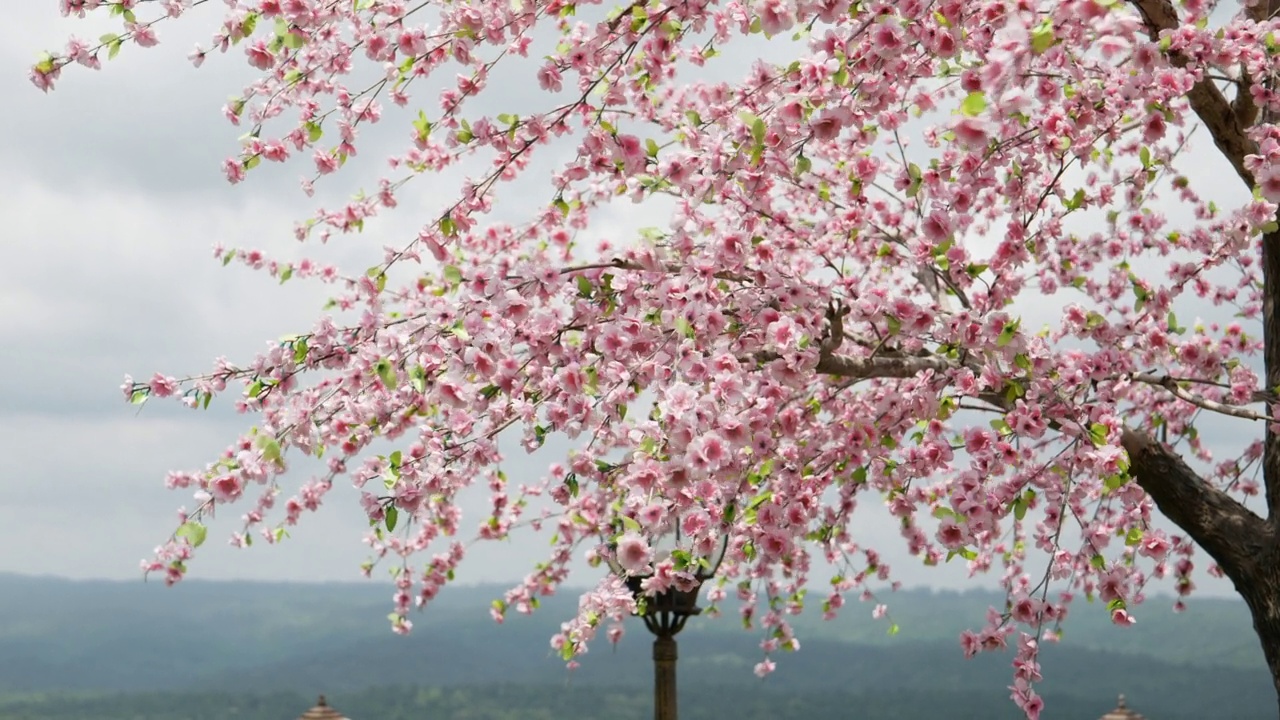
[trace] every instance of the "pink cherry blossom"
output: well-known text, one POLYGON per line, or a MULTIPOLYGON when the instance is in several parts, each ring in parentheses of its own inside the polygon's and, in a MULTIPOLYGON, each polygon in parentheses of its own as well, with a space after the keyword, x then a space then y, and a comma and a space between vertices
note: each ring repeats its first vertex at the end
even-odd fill
POLYGON ((648 542, 643 538, 633 534, 628 534, 619 539, 617 545, 617 558, 620 565, 628 572, 634 574, 642 574, 648 571, 653 554, 648 542))
MULTIPOLYGON (((1240 550, 1277 542, 1259 508, 1280 496, 1280 451, 1274 338, 1262 322, 1274 296, 1280 146, 1272 32, 1252 7, 1213 13, 1200 1, 1140 14, 1140 2, 912 2, 659 0, 570 18, 559 4, 457 0, 420 13, 404 3, 252 0, 230 4, 187 60, 198 67, 214 49, 250 70, 221 113, 245 133, 219 167, 229 183, 252 183, 265 161, 300 167, 307 197, 345 197, 295 224, 300 255, 219 246, 214 257, 275 278, 320 281, 331 301, 315 322, 249 358, 217 358, 203 374, 126 379, 120 391, 133 404, 167 396, 191 409, 221 402, 252 418, 204 468, 170 474, 164 482, 196 503, 143 567, 174 584, 195 564, 194 524, 227 524, 235 547, 285 542, 285 530, 324 508, 334 482, 352 482, 369 522, 367 576, 377 564, 393 566, 392 630, 408 633, 410 608, 429 609, 476 542, 550 534, 548 554, 492 611, 530 612, 589 561, 599 572, 552 644, 570 664, 638 607, 631 587, 604 567, 641 577, 641 595, 697 587, 686 563, 726 550, 706 597, 739 604, 744 623, 763 633, 760 675, 799 643, 786 619, 804 610, 834 617, 851 596, 891 613, 872 588, 898 582, 882 546, 900 543, 914 561, 994 576, 1009 598, 960 637, 965 656, 1016 646, 1010 698, 1029 718, 1041 714, 1039 644, 1068 622, 1075 596, 1099 597, 1116 625, 1131 624, 1147 592, 1162 583, 1186 601, 1202 575, 1229 575, 1258 608, 1280 603, 1280 585, 1240 550), (372 259, 352 268, 321 261, 316 243, 351 239, 392 211, 420 214, 406 237, 381 224, 372 259), (393 150, 365 190, 341 186, 348 160, 390 142, 393 150), (865 509, 885 504, 901 537, 878 537, 865 509), (1201 172, 1186 149, 1222 155, 1217 172, 1201 172), (1224 452, 1210 442, 1223 434, 1248 440, 1224 452), (830 586, 818 612, 803 590, 830 586), (1209 416, 1233 427, 1201 433, 1209 416), (384 96, 407 112, 383 115, 384 96)), ((153 46, 167 23, 201 23, 189 2, 61 1, 64 16, 100 15, 116 29, 96 42, 71 39, 37 58, 28 76, 45 93, 69 70, 107 68, 118 52, 153 46)))

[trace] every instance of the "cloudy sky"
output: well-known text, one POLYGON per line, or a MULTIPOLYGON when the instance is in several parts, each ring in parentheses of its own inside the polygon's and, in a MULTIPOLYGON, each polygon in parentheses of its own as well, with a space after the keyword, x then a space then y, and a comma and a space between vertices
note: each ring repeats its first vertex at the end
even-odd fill
MULTIPOLYGON (((223 120, 219 107, 251 77, 240 55, 214 56, 197 71, 184 58, 196 41, 206 42, 222 3, 212 3, 196 18, 160 30, 161 45, 148 51, 129 46, 101 72, 68 69, 55 92, 43 96, 26 79, 27 68, 41 50, 60 47, 69 34, 92 39, 113 28, 102 22, 60 18, 52 1, 14 3, 0 27, 0 94, 14 103, 0 120, 0 337, 0 379, 5 391, 0 407, 0 571, 47 573, 80 578, 138 578, 138 562, 173 529, 174 510, 190 498, 163 488, 166 470, 199 468, 251 423, 221 407, 194 413, 160 401, 139 410, 124 403, 118 388, 126 372, 143 379, 156 370, 177 376, 205 370, 218 355, 244 361, 279 336, 310 327, 326 296, 320 287, 295 282, 282 288, 264 274, 213 261, 210 246, 255 247, 289 257, 304 251, 292 238, 292 225, 321 205, 336 206, 349 194, 376 181, 382 160, 408 137, 407 123, 397 123, 393 111, 353 160, 311 200, 297 190, 300 165, 265 168, 237 187, 225 183, 218 164, 235 149, 239 131, 223 120)), ((338 487, 319 516, 310 516, 282 546, 234 550, 219 542, 238 525, 234 517, 221 517, 192 571, 197 577, 309 580, 356 580, 367 524, 350 488, 338 487)), ((339 240, 326 251, 349 267, 364 268, 380 260, 382 246, 412 237, 431 203, 445 196, 420 179, 411 203, 370 225, 365 234, 339 240)), ((903 554, 891 520, 872 514, 864 522, 862 537, 884 537, 883 547, 906 584, 964 587, 966 574, 959 565, 926 571, 903 554)), ((515 580, 529 570, 546 545, 516 543, 485 548, 468 563, 462 581, 515 580)), ((545 462, 520 464, 517 458, 508 472, 531 481, 545 462)), ((604 221, 623 227, 638 223, 624 208, 604 221)), ((1216 164, 1211 152, 1191 161, 1216 164)))

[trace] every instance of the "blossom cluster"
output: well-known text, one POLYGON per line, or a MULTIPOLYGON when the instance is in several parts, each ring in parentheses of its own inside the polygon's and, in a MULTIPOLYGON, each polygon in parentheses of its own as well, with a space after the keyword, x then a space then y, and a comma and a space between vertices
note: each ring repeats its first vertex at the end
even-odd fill
MULTIPOLYGON (((1013 699, 1032 719, 1040 714, 1038 648, 1055 635, 1077 595, 1100 599, 1117 625, 1128 625, 1149 581, 1169 577, 1183 596, 1194 589, 1194 544, 1156 528, 1152 501, 1131 479, 1122 437, 1129 428, 1184 444, 1211 484, 1249 497, 1261 446, 1219 463, 1195 432, 1204 411, 1270 422, 1257 403, 1261 280, 1255 249, 1280 200, 1280 129, 1264 122, 1251 131, 1259 149, 1246 163, 1260 191, 1234 208, 1201 198, 1214 181, 1177 172, 1195 119, 1184 97, 1206 75, 1274 77, 1276 21, 1241 15, 1219 28, 1207 24, 1208 2, 1182 1, 1180 27, 1153 36, 1130 6, 1102 0, 634 0, 611 8, 595 1, 226 0, 226 19, 190 58, 198 66, 215 53, 238 56, 262 74, 223 109, 247 137, 222 167, 229 182, 245 182, 261 161, 303 164, 306 191, 359 151, 362 130, 381 122, 384 102, 420 109, 378 189, 299 224, 299 240, 356 232, 399 200, 412 180, 481 157, 491 169, 459 186, 450 205, 368 271, 275 261, 257 250, 217 248, 217 257, 271 273, 332 283, 350 324, 329 316, 242 365, 221 358, 207 375, 125 382, 130 401, 174 396, 198 408, 227 393, 257 424, 203 470, 170 474, 168 485, 194 492, 197 505, 145 567, 178 582, 206 533, 203 520, 220 507, 246 507, 234 543, 277 542, 343 478, 361 488, 373 561, 394 564, 396 630, 408 632, 410 607, 427 605, 466 558, 465 537, 500 541, 520 527, 554 528, 552 555, 493 608, 527 613, 565 581, 575 557, 615 563, 650 595, 695 587, 704 562, 725 547, 707 598, 715 605, 736 591, 745 623, 764 628, 763 651, 800 647, 786 619, 801 611, 815 570, 836 567, 821 608, 826 617, 895 577, 857 521, 859 505, 883 504, 898 522, 906 549, 927 566, 963 561, 972 574, 995 573, 1010 597, 961 642, 966 654, 1015 646, 1013 699), (574 242, 616 200, 668 202, 661 226, 589 248, 574 242), (546 180, 542 208, 518 224, 492 217, 506 185, 565 142, 572 148, 546 180), (499 63, 521 65, 545 102, 496 117, 472 111, 499 63), (575 447, 535 484, 513 484, 500 469, 503 432, 531 453, 557 434, 575 447), (791 43, 793 62, 740 62, 753 36, 791 43), (320 457, 327 471, 288 490, 290 457, 320 457), (459 494, 476 484, 490 491, 490 514, 464 518, 459 494), (738 61, 732 82, 700 77, 724 57, 738 61), (457 71, 441 92, 414 98, 419 87, 457 71), (1176 309, 1223 317, 1181 326, 1176 309), (1190 222, 1170 219, 1170 204, 1192 209, 1190 222)), ((194 3, 128 0, 62 0, 63 13, 119 15, 123 32, 47 54, 31 69, 34 84, 49 91, 69 64, 98 68, 124 46, 148 47, 194 3)), ((585 652, 598 627, 638 609, 621 578, 606 574, 552 643, 569 660, 585 652)), ((1280 105, 1270 83, 1252 83, 1252 100, 1270 116, 1280 105)))

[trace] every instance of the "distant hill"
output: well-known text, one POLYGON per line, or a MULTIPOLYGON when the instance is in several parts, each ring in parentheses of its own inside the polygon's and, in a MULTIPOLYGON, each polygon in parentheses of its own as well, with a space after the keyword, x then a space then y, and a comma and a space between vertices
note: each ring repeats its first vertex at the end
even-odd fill
MULTIPOLYGON (((618 649, 601 638, 572 673, 549 651, 548 638, 577 605, 572 592, 548 599, 533 617, 515 616, 499 627, 488 616, 488 603, 503 592, 498 586, 449 588, 416 622, 407 639, 390 634, 385 618, 389 605, 387 584, 287 584, 188 581, 174 588, 138 582, 88 582, 0 574, 0 699, 0 717, 55 718, 35 712, 37 706, 73 717, 110 717, 74 709, 77 701, 103 703, 124 692, 122 717, 145 719, 137 704, 189 701, 201 692, 228 699, 311 698, 321 691, 372 707, 387 693, 415 697, 435 686, 490 699, 488 687, 507 686, 510 697, 557 688, 565 692, 643 694, 651 681, 648 634, 634 621, 618 649)), ((729 604, 721 620, 697 619, 681 636, 681 688, 730 687, 734 696, 762 707, 807 696, 815 703, 894 698, 905 708, 916 695, 967 697, 967 706, 1006 707, 1010 678, 1009 657, 991 654, 965 661, 957 643, 958 632, 981 622, 986 606, 1000 601, 998 594, 910 591, 883 596, 900 631, 890 638, 886 622, 871 619, 869 606, 854 604, 832 623, 804 616, 797 622, 802 651, 778 655, 778 672, 761 682, 750 671, 760 657, 759 632, 743 631, 729 604)), ((1135 628, 1113 628, 1102 606, 1076 604, 1062 643, 1045 647, 1043 693, 1066 707, 1092 707, 1096 718, 1123 692, 1150 720, 1274 716, 1276 700, 1244 604, 1227 600, 1196 599, 1182 615, 1169 612, 1170 601, 1155 599, 1142 607, 1135 628)), ((889 718, 880 712, 843 717, 889 718)), ((1050 711, 1047 718, 1081 717, 1050 711)))

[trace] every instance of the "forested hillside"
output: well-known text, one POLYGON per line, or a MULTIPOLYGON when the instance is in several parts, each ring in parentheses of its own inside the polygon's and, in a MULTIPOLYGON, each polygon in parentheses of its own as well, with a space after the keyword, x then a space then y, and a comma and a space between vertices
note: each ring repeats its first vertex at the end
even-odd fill
MULTIPOLYGON (((577 670, 569 671, 549 650, 548 637, 574 608, 572 595, 549 598, 532 618, 516 616, 500 627, 487 616, 488 602, 502 594, 498 587, 454 587, 420 617, 410 637, 393 636, 385 626, 385 587, 369 586, 191 582, 169 589, 156 584, 88 582, 0 575, 0 718, 47 719, 81 717, 167 720, 181 718, 294 718, 322 691, 354 719, 439 718, 648 717, 649 637, 637 622, 616 649, 601 639, 577 670), (606 702, 610 712, 593 715, 606 702)), ((712 717, 730 701, 740 704, 733 717, 803 717, 856 707, 866 711, 833 717, 936 718, 939 708, 966 707, 975 714, 945 717, 1016 717, 1007 701, 1008 656, 988 655, 965 661, 956 635, 998 595, 905 591, 885 597, 899 632, 890 637, 887 621, 872 620, 869 606, 855 604, 830 624, 815 617, 799 622, 802 651, 779 655, 777 673, 760 682, 750 671, 760 657, 759 636, 731 616, 699 620, 682 634, 680 669, 685 718, 712 717), (720 688, 710 696, 729 700, 699 698, 698 688, 720 688)), ((1270 683, 1242 606, 1234 601, 1199 599, 1183 614, 1172 614, 1163 599, 1148 604, 1137 625, 1126 630, 1111 627, 1102 608, 1079 602, 1062 643, 1044 650, 1045 695, 1055 702, 1046 718, 1097 718, 1123 691, 1148 718, 1261 717, 1270 709, 1270 683), (1224 717, 1224 706, 1243 714, 1224 717)))

